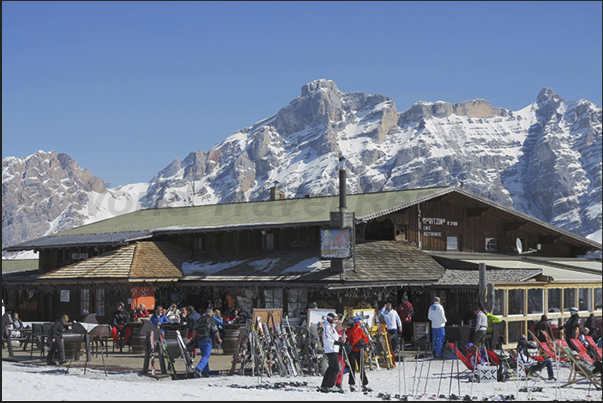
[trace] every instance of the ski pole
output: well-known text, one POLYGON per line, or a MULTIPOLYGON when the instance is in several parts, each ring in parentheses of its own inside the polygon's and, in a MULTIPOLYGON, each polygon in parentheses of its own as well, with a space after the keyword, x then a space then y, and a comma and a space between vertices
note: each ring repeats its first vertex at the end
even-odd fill
POLYGON ((423 358, 421 361, 421 367, 419 373, 419 377, 416 390, 413 390, 413 392, 415 395, 415 396, 419 394, 420 389, 420 385, 422 374, 422 372, 425 360, 424 357, 423 358))
MULTIPOLYGON (((449 391, 448 395, 450 398, 451 393, 451 389, 452 381, 453 376, 454 360, 451 360, 451 371, 450 376, 449 391)), ((456 341, 454 346, 455 348, 455 354, 457 350, 457 346, 456 341)), ((457 359, 459 358, 457 357, 456 357, 457 359)), ((457 367, 458 369, 458 366, 457 367)))
POLYGON ((428 383, 430 367, 432 359, 430 359, 428 364, 428 368, 427 370, 425 383, 424 390, 424 395, 426 394, 427 384, 428 383))
MULTIPOLYGON (((347 360, 348 365, 354 380, 355 385, 356 383, 356 372, 354 366, 353 367, 351 360, 350 362, 349 356, 345 347, 341 345, 340 349, 342 349, 344 353, 345 359, 346 362, 347 360)), ((343 385, 343 373, 342 375, 342 387, 343 385)), ((344 364, 345 366, 345 361, 344 364)))
MULTIPOLYGON (((558 400, 558 395, 560 395, 559 383, 558 379, 560 374, 559 373, 559 368, 560 352, 558 352, 558 347, 556 343, 555 345, 555 351, 554 349, 555 354, 556 368, 557 372, 555 392, 555 400, 558 400)), ((590 384, 592 384, 593 383, 589 383, 589 395, 590 393, 590 384)))
MULTIPOLYGON (((457 362, 456 360, 457 366, 457 377, 458 391, 458 395, 461 396, 460 387, 460 367, 459 369, 460 363, 459 364, 460 358, 457 357, 457 362)), ((456 348, 456 343, 455 346, 456 348)))
POLYGON ((443 377, 444 370, 445 364, 445 363, 446 362, 442 361, 441 373, 440 380, 438 386, 436 397, 437 398, 439 397, 441 384, 443 377))
POLYGON ((405 367, 405 358, 404 354, 405 350, 404 351, 405 347, 403 344, 402 351, 402 367, 404 383, 404 393, 406 396, 407 392, 406 380, 405 367))
MULTIPOLYGON (((396 354, 398 357, 398 391, 399 391, 398 395, 401 395, 401 386, 400 367, 400 349, 399 344, 397 348, 396 354)), ((402 339, 402 349, 404 349, 404 339, 402 339)))
POLYGON ((415 357, 415 370, 413 378, 413 386, 411 392, 414 394, 416 378, 417 368, 416 361, 420 352, 420 347, 418 347, 417 354, 415 357))

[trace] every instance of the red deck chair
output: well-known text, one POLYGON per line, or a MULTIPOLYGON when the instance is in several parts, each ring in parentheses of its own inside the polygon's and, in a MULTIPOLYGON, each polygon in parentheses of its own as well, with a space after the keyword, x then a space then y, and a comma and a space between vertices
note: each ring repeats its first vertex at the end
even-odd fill
POLYGON ((487 350, 488 357, 491 363, 497 366, 500 366, 501 364, 500 360, 496 353, 490 350, 487 350))
POLYGON ((574 356, 579 355, 579 354, 570 348, 566 340, 562 339, 556 339, 555 342, 559 346, 561 351, 563 351, 565 356, 569 359, 573 359, 577 358, 574 356), (567 354, 568 351, 572 353, 572 357, 569 357, 567 354))
POLYGON ((544 335, 552 350, 555 351, 555 348, 556 344, 559 348, 559 352, 560 350, 563 354, 562 358, 561 356, 561 361, 565 361, 569 360, 564 351, 564 347, 569 349, 569 347, 564 339, 557 339, 553 340, 547 333, 543 331, 542 334, 544 335))
POLYGON ((602 353, 602 348, 597 347, 597 345, 594 341, 592 337, 593 336, 585 336, 585 338, 589 345, 593 350, 595 352, 598 359, 602 359, 603 358, 602 353))
POLYGON ((460 359, 468 370, 473 372, 475 369, 471 363, 469 359, 467 359, 465 355, 452 343, 448 343, 451 349, 455 352, 456 356, 460 359))
MULTIPOLYGON (((532 332, 528 330, 535 342, 535 343, 540 350, 541 354, 545 356, 545 358, 549 358, 554 361, 556 359, 554 350, 553 349, 549 343, 545 342, 539 341, 532 332)), ((561 356, 561 351, 560 354, 559 360, 562 361, 567 361, 568 359, 567 357, 563 356, 561 356)), ((545 332, 544 331, 545 337, 549 335, 545 332)))
POLYGON ((591 364, 593 364, 593 360, 588 353, 583 343, 578 339, 570 339, 575 348, 577 349, 579 354, 582 359, 590 363, 591 364))
MULTIPOLYGON (((540 350, 541 348, 542 353, 552 360, 556 359, 554 351, 551 348, 546 342, 540 342, 538 343, 540 350)), ((568 358, 564 356, 560 356, 559 359, 561 361, 566 361, 569 359, 568 358)))
POLYGON ((550 347, 547 342, 544 342, 540 341, 532 331, 528 329, 528 333, 532 338, 535 344, 539 350, 539 354, 542 356, 543 355, 547 358, 555 359, 553 350, 550 347))

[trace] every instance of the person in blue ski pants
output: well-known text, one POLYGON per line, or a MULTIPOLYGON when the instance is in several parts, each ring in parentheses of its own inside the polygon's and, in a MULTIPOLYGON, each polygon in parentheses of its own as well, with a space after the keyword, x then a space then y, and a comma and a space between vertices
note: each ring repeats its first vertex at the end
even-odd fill
POLYGON ((434 297, 432 306, 429 308, 428 317, 431 322, 432 327, 433 341, 433 354, 435 358, 442 358, 442 349, 445 339, 445 327, 447 320, 445 314, 444 309, 440 303, 440 297, 434 297))
POLYGON ((212 309, 208 308, 203 316, 207 316, 210 320, 207 321, 207 325, 209 329, 204 336, 197 333, 196 339, 201 357, 200 361, 195 369, 195 376, 209 377, 209 373, 210 371, 208 362, 210 357, 213 345, 214 336, 220 345, 222 341, 219 334, 219 331, 213 318, 214 313, 212 309))

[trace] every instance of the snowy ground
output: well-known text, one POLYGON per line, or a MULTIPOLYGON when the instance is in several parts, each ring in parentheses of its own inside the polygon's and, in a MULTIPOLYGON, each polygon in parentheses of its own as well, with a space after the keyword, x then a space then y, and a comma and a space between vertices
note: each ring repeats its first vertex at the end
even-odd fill
POLYGON ((462 398, 468 395, 477 400, 508 400, 511 394, 515 400, 586 400, 601 401, 603 393, 585 382, 559 388, 568 379, 569 369, 561 367, 557 381, 530 380, 528 384, 529 393, 517 390, 526 386, 526 382, 494 382, 470 383, 464 375, 458 380, 455 360, 451 377, 451 360, 426 360, 407 362, 393 370, 368 371, 368 376, 373 393, 349 392, 346 374, 344 384, 346 393, 318 393, 315 388, 320 385, 321 377, 287 378, 274 377, 262 379, 250 376, 217 376, 204 379, 172 380, 157 380, 141 375, 137 372, 109 372, 107 377, 103 371, 88 370, 85 376, 82 368, 73 368, 67 373, 65 368, 2 362, 2 400, 80 400, 84 401, 101 400, 119 400, 123 401, 150 400, 176 401, 207 400, 307 401, 314 400, 348 401, 355 400, 386 400, 380 393, 390 394, 392 401, 399 400, 395 395, 412 395, 407 400, 451 400, 447 397, 453 394, 462 398), (258 385, 262 381, 273 385, 279 382, 307 382, 307 386, 287 386, 281 389, 252 389, 234 388, 229 385, 258 385), (532 386, 543 387, 542 391, 533 391, 532 386), (435 394, 446 396, 436 399, 435 394))

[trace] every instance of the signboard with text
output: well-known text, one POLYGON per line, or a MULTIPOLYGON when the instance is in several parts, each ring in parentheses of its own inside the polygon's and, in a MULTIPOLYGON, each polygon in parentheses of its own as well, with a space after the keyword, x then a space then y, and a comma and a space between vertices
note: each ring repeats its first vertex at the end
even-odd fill
POLYGON ((347 258, 351 257, 352 244, 351 239, 350 231, 349 227, 344 229, 331 229, 321 230, 321 258, 347 258))

